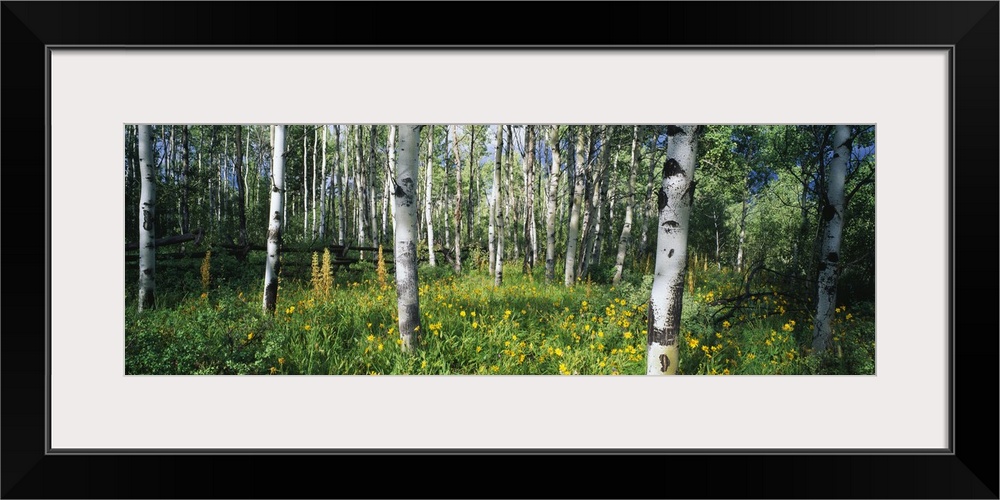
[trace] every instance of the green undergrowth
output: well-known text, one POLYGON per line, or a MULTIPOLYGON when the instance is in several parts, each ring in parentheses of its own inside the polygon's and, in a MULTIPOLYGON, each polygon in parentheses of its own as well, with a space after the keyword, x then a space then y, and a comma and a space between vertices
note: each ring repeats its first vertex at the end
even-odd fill
MULTIPOLYGON (((391 272, 381 275, 376 264, 364 263, 334 270, 330 290, 314 287, 310 281, 308 253, 287 257, 274 316, 262 313, 262 258, 242 263, 224 255, 201 262, 201 268, 184 261, 157 263, 157 307, 137 314, 132 276, 125 299, 125 362, 127 374, 353 374, 390 375, 459 374, 632 375, 645 373, 646 305, 653 276, 628 276, 619 287, 584 280, 572 287, 545 283, 543 269, 525 276, 516 265, 506 271, 503 285, 497 289, 485 270, 469 270, 458 276, 445 266, 421 266, 419 294, 421 317, 416 350, 402 353, 397 328, 395 289, 391 272)), ((736 304, 720 300, 740 294, 743 284, 736 274, 708 270, 689 280, 685 289, 678 372, 682 374, 874 374, 874 306, 864 302, 838 308, 834 325, 834 348, 820 357, 809 352, 812 329, 808 306, 782 294, 778 286, 764 284, 761 292, 736 304)))

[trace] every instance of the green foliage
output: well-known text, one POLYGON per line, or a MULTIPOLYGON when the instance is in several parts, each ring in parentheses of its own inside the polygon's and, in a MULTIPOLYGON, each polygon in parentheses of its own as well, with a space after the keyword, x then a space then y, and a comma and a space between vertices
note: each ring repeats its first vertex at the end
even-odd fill
MULTIPOLYGON (((572 288, 545 284, 539 269, 535 280, 516 272, 509 273, 503 286, 495 289, 487 273, 470 271, 456 277, 448 266, 419 266, 421 319, 417 348, 413 354, 403 354, 398 343, 395 289, 381 289, 373 264, 365 262, 336 274, 328 297, 315 295, 306 272, 301 280, 281 280, 276 314, 271 318, 261 312, 262 285, 255 280, 249 288, 215 286, 207 292, 186 294, 168 306, 137 314, 133 297, 126 305, 126 374, 641 374, 645 372, 646 309, 653 276, 628 273, 619 287, 583 282, 572 288)), ((811 334, 808 312, 795 310, 795 300, 782 294, 776 284, 770 284, 767 292, 734 309, 718 300, 736 294, 743 284, 741 275, 710 267, 697 273, 694 291, 684 295, 679 374, 866 374, 874 371, 874 309, 869 302, 839 308, 834 323, 834 350, 823 358, 807 355, 811 334)), ((223 283, 250 283, 249 278, 233 277, 223 283)), ((194 289, 201 289, 197 272, 190 275, 194 289)), ((307 270, 310 255, 304 254, 300 265, 307 270)), ((259 274, 255 264, 245 274, 259 274)))

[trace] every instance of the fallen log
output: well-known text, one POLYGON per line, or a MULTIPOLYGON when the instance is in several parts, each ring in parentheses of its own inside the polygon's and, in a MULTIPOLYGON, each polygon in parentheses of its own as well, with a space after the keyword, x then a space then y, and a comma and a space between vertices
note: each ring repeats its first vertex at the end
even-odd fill
MULTIPOLYGON (((154 246, 158 247, 178 244, 193 240, 196 245, 200 243, 204 235, 203 229, 194 229, 194 232, 185 234, 170 236, 155 240, 154 246)), ((137 242, 125 244, 125 251, 133 251, 139 249, 139 243, 137 242)))

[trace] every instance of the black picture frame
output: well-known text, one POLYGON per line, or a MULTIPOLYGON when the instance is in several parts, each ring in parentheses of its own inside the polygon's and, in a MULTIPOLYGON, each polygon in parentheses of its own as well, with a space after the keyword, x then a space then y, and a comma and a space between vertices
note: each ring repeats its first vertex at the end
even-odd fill
POLYGON ((168 497, 311 498, 318 487, 330 497, 507 497, 924 498, 998 498, 996 373, 998 338, 992 309, 997 303, 995 244, 998 200, 998 94, 1000 2, 677 2, 633 3, 481 4, 502 11, 495 22, 460 4, 276 2, 2 2, 2 155, 6 184, 6 262, 34 274, 9 276, 4 295, 7 328, 2 337, 2 497, 7 498, 168 497), (677 455, 646 453, 595 454, 573 453, 366 453, 354 455, 138 454, 51 455, 46 453, 46 381, 48 293, 48 199, 39 195, 39 186, 47 186, 47 46, 176 45, 218 46, 449 45, 563 45, 609 47, 608 43, 633 46, 952 47, 953 136, 951 237, 952 395, 952 452, 925 454, 741 454, 697 453, 677 455), (504 28, 520 22, 530 27, 515 38, 504 28), (469 463, 482 473, 464 480, 469 463), (444 15, 466 17, 465 24, 444 15), (469 491, 467 479, 481 486, 469 491))

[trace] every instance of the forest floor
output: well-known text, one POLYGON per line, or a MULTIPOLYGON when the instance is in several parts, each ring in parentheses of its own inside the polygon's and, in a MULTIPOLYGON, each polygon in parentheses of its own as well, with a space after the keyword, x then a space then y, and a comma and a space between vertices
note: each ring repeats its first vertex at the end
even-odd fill
MULTIPOLYGON (((243 264, 228 256, 157 262, 157 308, 137 314, 134 263, 126 269, 125 326, 125 366, 127 374, 326 374, 417 375, 432 374, 569 375, 628 375, 645 373, 646 317, 652 275, 627 275, 618 287, 606 283, 610 269, 595 269, 593 277, 567 289, 558 271, 556 283, 546 284, 542 267, 525 276, 519 262, 506 267, 503 286, 495 288, 486 268, 469 269, 457 276, 448 266, 419 267, 420 327, 417 346, 411 354, 401 352, 396 316, 396 295, 392 273, 369 262, 333 270, 329 291, 310 275, 309 254, 289 255, 279 289, 275 315, 262 313, 263 263, 261 254, 243 264)), ((738 301, 730 300, 745 294, 744 276, 724 269, 693 267, 685 288, 678 374, 758 375, 763 374, 874 374, 875 318, 873 302, 861 302, 838 307, 834 323, 834 348, 823 356, 809 355, 812 331, 809 299, 786 295, 779 283, 760 282, 738 301)))

